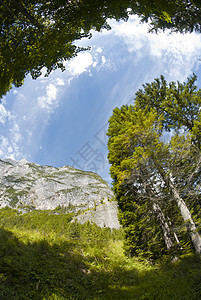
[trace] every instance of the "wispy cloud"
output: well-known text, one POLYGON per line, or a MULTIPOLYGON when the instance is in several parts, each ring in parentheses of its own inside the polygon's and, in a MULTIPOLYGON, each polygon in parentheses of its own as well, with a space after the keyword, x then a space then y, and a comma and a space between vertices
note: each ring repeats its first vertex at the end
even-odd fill
POLYGON ((37 99, 39 107, 49 113, 53 112, 56 107, 58 107, 58 103, 57 92, 57 87, 51 83, 50 84, 46 86, 46 92, 44 96, 39 96, 37 99))
POLYGON ((10 118, 10 112, 6 110, 3 104, 0 104, 0 122, 1 124, 5 124, 6 120, 10 118))
POLYGON ((3 128, 4 130, 4 134, 1 134, 0 139, 0 156, 16 159, 21 158, 23 154, 23 149, 21 149, 20 145, 22 140, 22 136, 20 132, 20 128, 15 116, 2 105, 1 106, 1 113, 3 110, 4 116, 4 118, 2 123, 1 132, 3 128))
POLYGON ((165 53, 182 53, 182 55, 194 54, 201 49, 201 39, 200 34, 194 33, 196 32, 183 34, 177 33, 170 33, 169 31, 161 32, 157 34, 148 32, 150 26, 146 23, 139 23, 138 17, 132 16, 129 21, 130 22, 113 23, 113 31, 115 35, 121 37, 127 45, 130 52, 137 51, 142 49, 147 49, 150 55, 161 57, 165 51, 165 53))
POLYGON ((200 64, 199 58, 201 50, 201 35, 194 32, 185 34, 165 32, 161 32, 157 34, 152 33, 148 33, 149 27, 147 23, 140 24, 137 17, 133 16, 127 23, 121 22, 120 24, 112 23, 114 34, 123 40, 124 44, 126 44, 130 53, 135 53, 135 62, 137 63, 148 56, 154 60, 159 61, 161 65, 166 66, 164 69, 164 74, 167 73, 171 80, 184 80, 193 71, 191 70, 200 64))

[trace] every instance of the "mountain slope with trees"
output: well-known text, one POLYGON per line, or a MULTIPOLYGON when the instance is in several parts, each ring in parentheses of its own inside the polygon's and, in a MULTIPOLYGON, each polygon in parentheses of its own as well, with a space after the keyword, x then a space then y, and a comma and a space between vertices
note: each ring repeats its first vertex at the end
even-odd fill
POLYGON ((69 166, 58 167, 48 166, 43 166, 33 163, 29 163, 24 159, 17 161, 8 159, 6 160, 0 160, 0 208, 7 207, 15 208, 20 212, 27 212, 37 210, 51 210, 55 213, 60 210, 69 212, 76 214, 76 219, 83 223, 87 221, 93 222, 102 227, 120 228, 117 215, 117 205, 113 198, 114 196, 108 183, 101 178, 98 174, 92 172, 82 171, 69 166))

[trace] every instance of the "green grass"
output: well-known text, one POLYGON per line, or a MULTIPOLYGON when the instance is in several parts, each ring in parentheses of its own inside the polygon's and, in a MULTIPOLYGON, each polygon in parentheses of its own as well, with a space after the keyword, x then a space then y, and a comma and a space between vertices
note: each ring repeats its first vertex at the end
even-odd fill
POLYGON ((201 299, 201 258, 193 254, 186 255, 173 264, 167 261, 159 262, 154 265, 147 261, 136 258, 129 258, 124 255, 123 248, 122 231, 112 231, 106 228, 100 229, 97 225, 70 223, 72 214, 63 214, 55 215, 48 211, 43 212, 37 211, 31 213, 21 214, 14 210, 8 209, 1 209, 0 214, 0 300, 47 299, 57 300, 72 299, 102 299, 121 300, 125 299, 148 300, 172 300, 185 299, 194 300, 201 299))

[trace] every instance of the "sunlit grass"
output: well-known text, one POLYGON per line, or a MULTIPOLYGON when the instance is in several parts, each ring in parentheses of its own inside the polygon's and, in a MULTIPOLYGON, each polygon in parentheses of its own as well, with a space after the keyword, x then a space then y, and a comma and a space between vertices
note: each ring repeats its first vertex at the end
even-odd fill
MULTIPOLYGON (((200 257, 193 254, 186 256, 174 263, 167 260, 158 262, 154 264, 136 257, 130 258, 124 255, 122 233, 100 228, 95 225, 70 223, 67 217, 65 227, 62 223, 53 230, 54 224, 50 224, 50 231, 45 224, 45 214, 29 214, 29 221, 23 216, 15 217, 15 222, 9 222, 12 212, 0 211, 0 218, 4 226, 0 230, 0 299, 18 300, 29 299, 57 300, 72 299, 103 299, 120 300, 124 299, 149 300, 170 300, 175 299, 196 300, 201 299, 201 262, 200 257), (34 222, 38 225, 31 229, 34 222)), ((52 223, 50 216, 48 222, 52 223)), ((54 216, 52 222, 56 222, 54 216)))

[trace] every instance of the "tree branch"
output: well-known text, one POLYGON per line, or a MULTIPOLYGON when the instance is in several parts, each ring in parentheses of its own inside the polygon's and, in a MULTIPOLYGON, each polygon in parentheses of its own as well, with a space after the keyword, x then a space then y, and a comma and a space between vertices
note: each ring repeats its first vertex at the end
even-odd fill
POLYGON ((21 3, 15 0, 9 0, 10 2, 15 4, 19 9, 22 14, 29 20, 31 24, 35 26, 39 29, 44 29, 44 26, 39 23, 27 10, 21 3))

